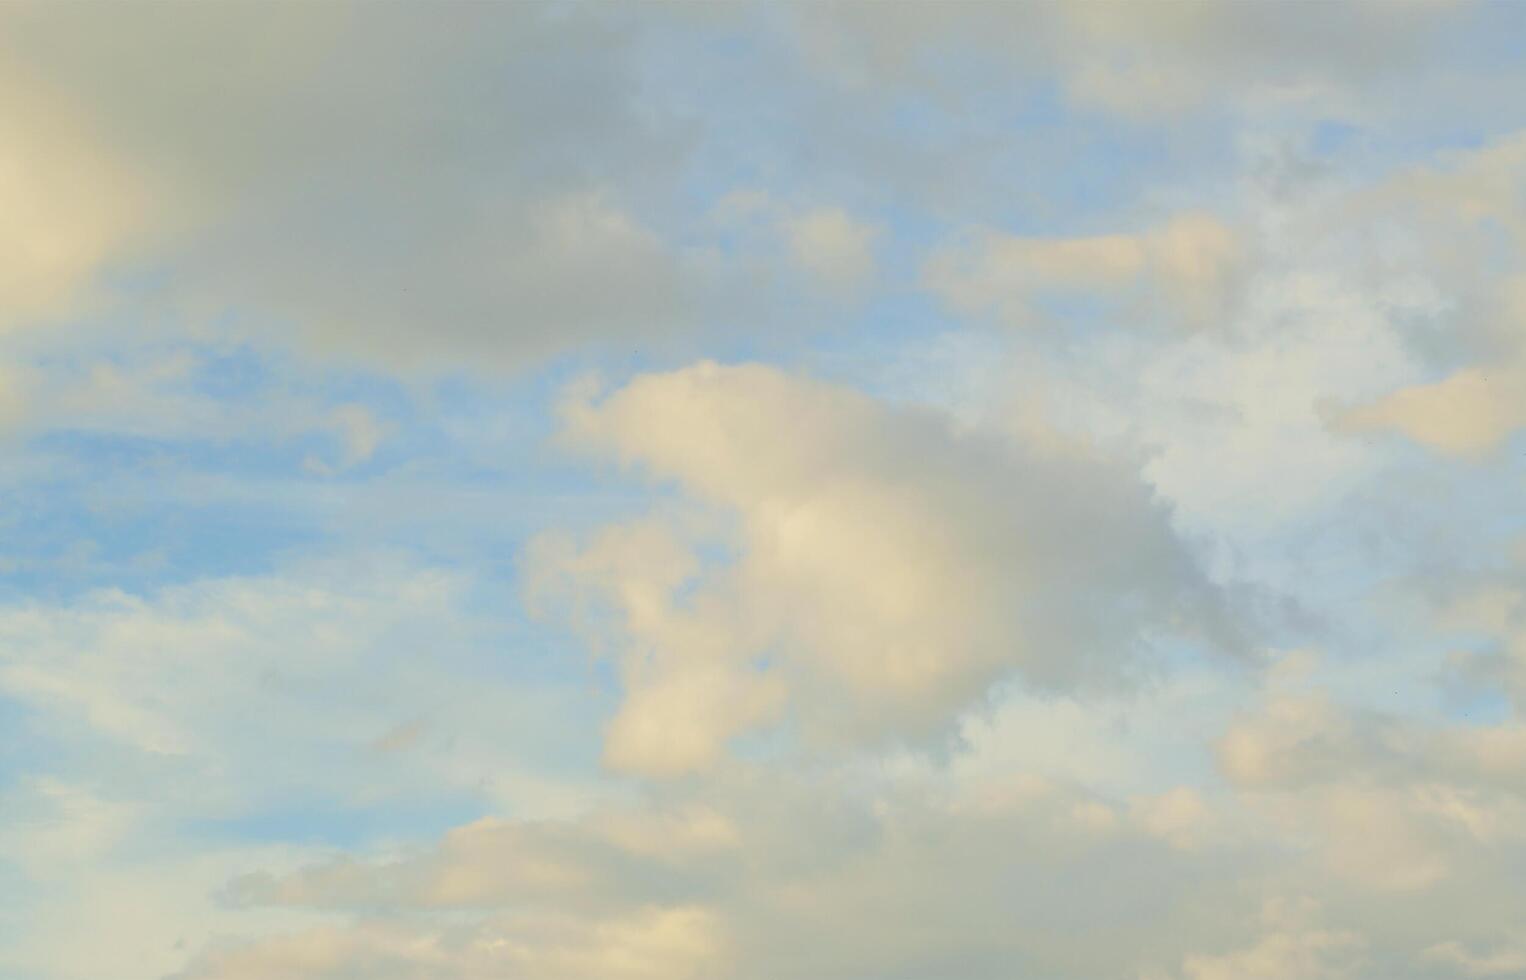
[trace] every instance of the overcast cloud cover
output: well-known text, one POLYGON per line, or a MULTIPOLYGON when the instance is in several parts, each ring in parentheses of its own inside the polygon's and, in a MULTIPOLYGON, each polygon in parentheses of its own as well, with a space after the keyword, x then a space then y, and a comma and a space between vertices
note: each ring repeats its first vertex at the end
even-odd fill
POLYGON ((0 977, 21 980, 1416 980, 1526 977, 1526 5, 1450 0, 1369 2, 615 4, 611 3, 20 3, 0 10, 0 977))

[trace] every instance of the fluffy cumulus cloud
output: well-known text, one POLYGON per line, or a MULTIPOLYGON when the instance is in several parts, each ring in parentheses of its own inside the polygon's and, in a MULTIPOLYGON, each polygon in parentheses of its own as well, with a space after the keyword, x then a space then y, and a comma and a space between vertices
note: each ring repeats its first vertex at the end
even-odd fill
POLYGON ((677 485, 688 499, 721 511, 717 539, 689 542, 682 530, 651 523, 607 529, 581 546, 557 537, 542 539, 530 561, 539 589, 602 593, 618 620, 628 701, 611 726, 610 760, 623 768, 676 772, 715 762, 718 742, 790 710, 811 728, 839 734, 926 736, 1013 669, 1041 688, 1100 686, 1148 672, 1150 636, 1176 635, 1221 650, 1234 647, 1225 609, 1170 528, 1167 513, 1128 469, 1096 458, 1080 445, 1025 445, 965 430, 935 413, 879 403, 861 394, 760 366, 700 365, 669 374, 643 376, 604 398, 567 406, 568 439, 677 485), (696 547, 728 556, 706 562, 696 547))
POLYGON ((0 18, 0 976, 20 980, 1274 980, 1455 980, 1526 976, 1526 465, 1519 451, 1526 422, 1526 114, 1519 103, 1526 8, 1474 2, 1333 3, 1306 17, 1280 3, 1146 2, 1127 5, 876 3, 637 7, 555 2, 489 6, 8 4, 0 18))

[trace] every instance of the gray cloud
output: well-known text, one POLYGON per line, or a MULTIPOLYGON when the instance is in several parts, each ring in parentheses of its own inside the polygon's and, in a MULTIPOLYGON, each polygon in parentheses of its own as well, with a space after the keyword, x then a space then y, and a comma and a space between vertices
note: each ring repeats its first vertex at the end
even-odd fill
POLYGON ((631 209, 650 189, 670 187, 686 141, 672 120, 641 108, 628 24, 587 9, 521 5, 369 8, 346 6, 268 8, 234 4, 216 8, 8 8, 0 57, 25 94, 66 104, 90 139, 111 148, 109 173, 92 184, 106 190, 114 182, 153 188, 153 208, 80 260, 155 273, 173 269, 175 297, 206 314, 236 313, 251 331, 286 329, 316 350, 337 349, 395 367, 479 360, 513 365, 580 342, 669 332, 689 317, 678 255, 631 209))

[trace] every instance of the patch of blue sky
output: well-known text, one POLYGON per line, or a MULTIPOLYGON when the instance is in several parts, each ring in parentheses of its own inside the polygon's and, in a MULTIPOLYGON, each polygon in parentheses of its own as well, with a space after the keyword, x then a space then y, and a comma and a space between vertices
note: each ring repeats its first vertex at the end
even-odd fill
MULTIPOLYGON (((560 425, 553 409, 566 384, 589 368, 586 363, 552 367, 500 383, 444 378, 408 388, 365 372, 285 372, 283 353, 243 347, 223 350, 191 348, 196 369, 166 384, 193 393, 205 406, 231 410, 229 430, 147 436, 84 423, 41 429, 23 454, 38 465, 26 467, 13 457, 7 496, 10 537, 0 587, 19 593, 93 587, 107 582, 145 589, 180 579, 266 571, 297 547, 342 545, 349 538, 377 547, 457 550, 470 541, 485 563, 502 565, 519 544, 551 523, 591 524, 643 508, 649 495, 637 482, 596 479, 597 466, 552 444, 560 425), (361 405, 374 419, 381 433, 371 456, 351 461, 331 413, 344 405, 361 405), (260 425, 263 401, 294 397, 308 401, 304 417, 274 433, 260 425)), ((609 360, 615 380, 651 366, 652 358, 639 353, 609 360)))
POLYGON ((0 796, 13 789, 20 777, 29 772, 47 772, 52 761, 50 752, 41 751, 42 746, 27 734, 32 730, 31 711, 24 703, 0 695, 0 796))
POLYGON ((491 812, 482 799, 469 795, 434 794, 410 799, 391 799, 373 806, 346 806, 324 798, 292 799, 225 817, 196 819, 184 822, 176 829, 176 845, 236 842, 242 844, 275 843, 317 845, 348 849, 363 849, 398 841, 417 841, 435 838, 452 829, 486 816, 491 812))
POLYGON ((80 483, 49 481, 6 489, 6 557, 0 568, 0 598, 62 601, 83 591, 109 586, 140 592, 201 577, 266 572, 278 565, 282 557, 319 539, 319 528, 278 504, 233 500, 193 502, 191 493, 164 494, 165 475, 97 464, 81 468, 80 483))
POLYGON ((938 80, 931 92, 917 85, 866 86, 813 65, 811 51, 784 42, 776 33, 740 30, 748 24, 649 32, 641 61, 645 95, 693 124, 675 214, 703 214, 726 194, 739 189, 761 190, 791 206, 834 205, 882 218, 891 210, 914 211, 954 225, 977 221, 1039 234, 1087 222, 1100 223, 1156 180, 1204 158, 1204 140, 1217 140, 1216 163, 1229 164, 1230 134, 1205 128, 1185 155, 1180 135, 1076 107, 1055 82, 1005 63, 980 65, 964 52, 917 68, 938 80), (697 72, 707 81, 701 88, 691 84, 697 72))
POLYGON ((1326 119, 1316 122, 1313 126, 1310 144, 1312 149, 1323 157, 1336 154, 1358 137, 1361 132, 1360 128, 1346 121, 1326 119))

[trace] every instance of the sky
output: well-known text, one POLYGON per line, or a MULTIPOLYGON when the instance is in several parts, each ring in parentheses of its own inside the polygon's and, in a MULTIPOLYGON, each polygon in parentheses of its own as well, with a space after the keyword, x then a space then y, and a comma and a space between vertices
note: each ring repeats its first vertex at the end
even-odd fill
POLYGON ((1526 977, 1526 59, 1526 4, 1433 0, 1341 2, 289 3, 15 3, 0 4, 0 977, 27 980, 1429 980, 1526 977))

